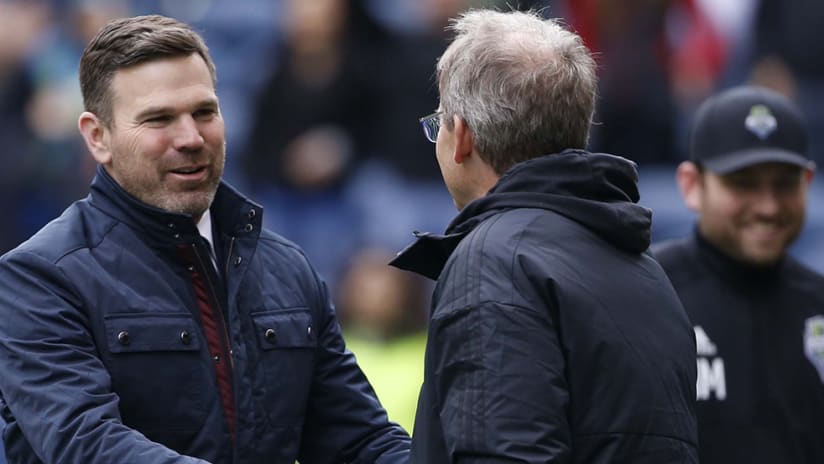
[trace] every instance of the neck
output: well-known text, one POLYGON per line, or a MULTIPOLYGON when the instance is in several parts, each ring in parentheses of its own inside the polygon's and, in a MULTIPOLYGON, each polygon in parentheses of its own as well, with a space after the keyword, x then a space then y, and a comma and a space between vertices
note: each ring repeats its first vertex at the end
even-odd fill
POLYGON ((475 164, 471 166, 472 172, 470 179, 468 191, 468 201, 459 207, 460 210, 468 203, 484 196, 498 183, 500 177, 489 164, 481 160, 479 156, 473 157, 475 164))

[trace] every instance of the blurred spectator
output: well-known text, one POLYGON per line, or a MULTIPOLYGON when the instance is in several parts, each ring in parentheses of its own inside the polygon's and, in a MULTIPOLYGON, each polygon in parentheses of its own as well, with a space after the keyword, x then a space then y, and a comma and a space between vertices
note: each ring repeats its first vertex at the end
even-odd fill
POLYGON ((279 27, 281 32, 270 75, 258 93, 243 161, 243 173, 266 208, 268 225, 302 246, 331 286, 345 261, 359 243, 359 213, 346 197, 345 190, 350 175, 365 149, 365 139, 375 117, 373 89, 378 75, 371 43, 380 42, 381 30, 369 22, 358 2, 351 0, 319 0, 315 1, 283 0, 279 27))
POLYGON ((342 264, 358 243, 359 215, 344 193, 349 177, 366 149, 366 139, 378 115, 374 108, 377 71, 372 41, 380 42, 381 33, 375 24, 370 24, 357 0, 284 0, 280 26, 282 30, 281 47, 277 52, 273 75, 266 82, 257 99, 252 128, 244 159, 246 175, 257 195, 267 208, 268 225, 290 239, 299 241, 326 279, 332 283, 342 264))
POLYGON ((387 24, 391 34, 381 49, 382 64, 380 78, 376 83, 379 97, 377 111, 379 117, 371 135, 370 162, 355 176, 350 193, 363 212, 364 241, 396 250, 409 242, 413 230, 441 232, 455 213, 453 203, 441 179, 431 145, 421 134, 418 119, 435 111, 438 105, 438 97, 434 74, 434 64, 447 45, 446 27, 450 18, 471 7, 484 3, 477 0, 421 0, 416 2, 392 1, 370 1, 370 11, 387 24))
POLYGON ((28 60, 33 82, 33 91, 26 108, 27 120, 43 156, 47 158, 39 170, 41 183, 63 184, 63 194, 72 200, 77 199, 87 191, 88 183, 94 175, 95 164, 87 152, 77 129, 77 116, 84 110, 78 83, 78 61, 86 44, 107 21, 130 13, 127 4, 121 0, 104 1, 100 0, 74 0, 65 3, 54 2, 51 25, 41 38, 37 51, 28 60), (76 176, 67 176, 69 172, 76 176))
POLYGON ((674 161, 676 107, 667 73, 668 54, 665 31, 666 15, 673 0, 568 0, 567 7, 572 25, 584 39, 599 61, 600 83, 600 98, 596 114, 597 124, 593 128, 591 144, 594 151, 603 151, 631 158, 638 163, 674 161))
POLYGON ((338 309, 348 348, 356 355, 358 361, 392 420, 411 432, 414 420, 418 396, 423 379, 423 367, 426 336, 425 331, 425 283, 418 277, 387 266, 393 254, 379 248, 365 248, 355 255, 341 281, 338 302, 338 309))
POLYGON ((796 464, 824 462, 824 446, 820 418, 824 413, 824 312, 824 275, 814 273, 786 254, 789 245, 794 242, 804 223, 807 198, 814 167, 808 158, 806 125, 799 109, 783 96, 760 87, 739 86, 716 95, 701 105, 696 114, 691 139, 690 160, 679 164, 675 178, 686 205, 698 214, 694 231, 686 237, 651 248, 673 284, 693 324, 697 346, 697 418, 700 461, 705 464, 749 463, 796 464))
POLYGON ((3 168, 0 172, 0 208, 11 224, 0 232, 0 252, 8 250, 26 237, 26 233, 15 227, 21 210, 25 208, 23 190, 26 186, 22 179, 26 168, 28 148, 32 135, 24 116, 25 105, 32 92, 30 76, 24 62, 26 55, 44 26, 45 12, 43 6, 20 1, 21 2, 0 2, 0 142, 3 148, 0 152, 0 158, 3 168))
POLYGON ((824 42, 820 40, 819 34, 824 26, 824 3, 819 0, 761 0, 756 13, 754 62, 751 76, 753 83, 771 88, 794 99, 800 106, 810 124, 810 154, 819 165, 824 165, 824 62, 821 58, 824 54, 824 42))
POLYGON ((89 0, 63 2, 4 0, 0 4, 0 137, 3 148, 0 158, 4 167, 0 175, 0 204, 10 224, 0 234, 0 253, 11 249, 64 209, 68 204, 84 195, 93 173, 93 162, 87 155, 76 129, 77 117, 83 108, 76 76, 79 57, 85 43, 102 23, 127 11, 122 1, 105 2, 89 0))
POLYGON ((722 85, 728 85, 743 75, 747 54, 744 43, 750 25, 747 6, 752 0, 559 0, 551 15, 563 14, 595 52, 601 75, 599 102, 590 143, 592 150, 610 152, 629 157, 639 164, 641 203, 653 209, 653 241, 685 234, 690 230, 692 217, 680 201, 672 181, 672 168, 685 157, 688 137, 688 122, 698 104, 709 94, 722 85))
POLYGON ((598 57, 600 76, 600 99, 591 143, 593 150, 609 152, 628 157, 639 163, 674 163, 683 158, 682 128, 683 111, 687 111, 712 91, 723 69, 725 54, 724 44, 696 0, 567 0, 563 5, 571 23, 598 57))
POLYGON ((426 182, 440 180, 437 164, 431 153, 431 144, 420 135, 417 122, 419 118, 434 111, 438 104, 438 95, 434 79, 434 63, 447 46, 447 35, 445 29, 450 18, 473 4, 468 0, 422 0, 415 4, 416 8, 414 12, 416 28, 405 31, 394 31, 384 49, 384 62, 381 70, 382 78, 376 82, 380 86, 379 117, 377 130, 372 133, 375 147, 374 153, 398 171, 404 178, 426 182))
POLYGON ((295 139, 308 131, 321 126, 336 126, 362 151, 375 99, 371 93, 375 83, 370 81, 375 70, 375 62, 366 42, 356 40, 350 22, 357 2, 350 0, 320 0, 309 2, 297 0, 284 0, 281 22, 282 34, 281 49, 277 51, 274 73, 266 83, 257 99, 256 110, 249 142, 246 173, 255 187, 265 187, 277 183, 300 190, 320 190, 337 185, 345 179, 345 172, 353 166, 344 150, 335 150, 315 155, 324 158, 324 163, 306 162, 302 158, 291 155, 286 147, 295 139))
MULTIPOLYGON (((3 168, 0 172, 0 205, 8 224, 0 234, 0 252, 6 251, 18 244, 48 220, 56 215, 71 201, 78 198, 85 187, 90 176, 78 159, 83 152, 75 128, 79 108, 73 104, 79 100, 77 85, 65 85, 64 78, 73 76, 77 61, 72 59, 72 68, 61 66, 64 62, 48 54, 52 50, 50 40, 62 31, 63 24, 55 21, 58 16, 49 2, 36 0, 29 1, 5 0, 0 3, 0 142, 3 148, 0 155, 3 168), (71 137, 66 130, 69 116, 71 120, 71 137)), ((67 21, 65 30, 72 30, 74 24, 67 21)))
POLYGON ((724 68, 723 72, 715 86, 717 90, 740 84, 748 78, 753 49, 752 42, 754 34, 754 26, 755 10, 760 0, 695 0, 696 5, 704 14, 713 31, 717 33, 726 50, 724 68))

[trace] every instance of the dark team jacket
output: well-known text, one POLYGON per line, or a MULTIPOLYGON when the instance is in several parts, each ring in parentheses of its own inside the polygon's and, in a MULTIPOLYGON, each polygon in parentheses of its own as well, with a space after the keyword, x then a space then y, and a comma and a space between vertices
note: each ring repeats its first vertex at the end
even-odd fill
POLYGON ((313 463, 406 463, 410 437, 389 421, 351 353, 347 353, 327 291, 297 246, 262 228, 262 209, 222 183, 210 210, 221 278, 216 278, 207 247, 190 216, 165 212, 143 204, 126 193, 100 168, 88 198, 75 203, 28 241, 0 259, 0 412, 7 423, 4 435, 8 463, 152 463, 276 464, 313 463), (226 328, 223 348, 213 353, 199 314, 193 273, 211 274, 212 302, 221 310, 226 328), (233 444, 216 376, 216 366, 230 361, 235 419, 233 444))
POLYGON ((824 277, 811 271, 789 256, 772 268, 758 270, 730 259, 695 232, 691 237, 656 245, 652 250, 668 274, 686 309, 696 331, 698 376, 696 409, 699 423, 700 460, 702 464, 748 463, 753 464, 824 464, 824 277))
POLYGON ((637 174, 634 163, 616 156, 571 150, 520 163, 505 173, 487 195, 467 205, 442 236, 423 234, 392 263, 438 280, 433 297, 423 385, 413 433, 413 464, 470 463, 518 463, 655 464, 697 462, 695 407, 695 355, 692 331, 685 313, 662 269, 647 252, 650 234, 650 211, 638 205, 637 174))

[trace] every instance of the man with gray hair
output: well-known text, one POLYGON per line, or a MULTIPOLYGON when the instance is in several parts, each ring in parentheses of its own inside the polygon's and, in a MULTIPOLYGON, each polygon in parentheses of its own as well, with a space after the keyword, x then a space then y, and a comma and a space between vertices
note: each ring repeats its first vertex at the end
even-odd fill
POLYGON ((437 279, 431 310, 425 372, 413 436, 413 463, 651 463, 697 463, 697 434, 694 407, 696 373, 694 336, 682 305, 660 266, 649 254, 651 211, 638 205, 637 166, 622 157, 585 152, 596 93, 595 63, 579 37, 535 13, 482 11, 467 12, 452 23, 456 37, 436 65, 441 107, 421 120, 426 137, 436 144, 436 158, 459 213, 443 235, 423 234, 393 261, 393 265, 437 279))

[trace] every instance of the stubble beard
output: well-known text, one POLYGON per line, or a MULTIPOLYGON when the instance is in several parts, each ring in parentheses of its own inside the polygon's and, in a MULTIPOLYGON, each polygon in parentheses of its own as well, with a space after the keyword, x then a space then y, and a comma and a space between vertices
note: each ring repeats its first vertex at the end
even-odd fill
MULTIPOLYGON (((189 189, 177 190, 170 188, 170 184, 164 181, 164 176, 169 175, 161 169, 153 173, 157 177, 153 179, 148 177, 120 176, 110 172, 123 189, 142 202, 150 206, 169 212, 190 215, 196 220, 210 208, 221 180, 225 162, 225 144, 220 151, 210 156, 214 161, 208 166, 209 174, 205 181, 189 189)), ((125 166, 127 172, 131 166, 125 166)))

